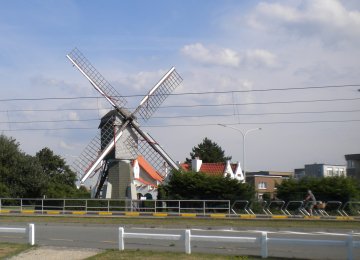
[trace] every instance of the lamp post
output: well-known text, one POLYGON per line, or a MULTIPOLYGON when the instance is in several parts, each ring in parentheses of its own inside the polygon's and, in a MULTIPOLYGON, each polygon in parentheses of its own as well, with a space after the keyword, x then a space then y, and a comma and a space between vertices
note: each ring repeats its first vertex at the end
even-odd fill
POLYGON ((244 180, 246 183, 246 175, 245 160, 246 156, 245 155, 245 145, 246 135, 251 132, 258 130, 262 130, 262 128, 256 128, 250 129, 244 132, 243 131, 239 129, 228 125, 222 124, 217 124, 221 126, 230 128, 241 133, 243 141, 243 170, 244 180))

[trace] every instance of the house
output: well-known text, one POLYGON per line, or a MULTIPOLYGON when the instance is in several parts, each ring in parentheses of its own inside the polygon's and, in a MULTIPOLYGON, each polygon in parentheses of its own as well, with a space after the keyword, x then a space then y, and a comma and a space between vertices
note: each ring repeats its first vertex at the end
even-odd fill
POLYGON ((246 175, 246 179, 249 176, 259 175, 260 176, 279 176, 285 178, 289 178, 294 176, 294 173, 292 172, 274 171, 260 171, 256 172, 247 172, 246 175))
POLYGON ((285 179, 283 176, 269 175, 257 175, 253 174, 251 175, 247 175, 246 178, 246 182, 250 184, 254 187, 257 199, 262 200, 264 195, 264 194, 268 194, 271 200, 272 199, 276 198, 276 184, 281 184, 281 182, 285 179))
POLYGON ((347 162, 347 169, 346 167, 347 176, 360 180, 360 154, 349 154, 344 156, 347 162))
POLYGON ((200 172, 204 173, 208 175, 217 176, 225 176, 223 177, 229 176, 230 178, 239 180, 240 182, 244 182, 244 178, 242 170, 239 162, 235 164, 233 164, 229 161, 227 161, 223 163, 204 163, 198 158, 196 158, 192 160, 191 166, 188 164, 184 163, 180 164, 180 166, 183 170, 188 171, 200 172))
POLYGON ((327 177, 342 176, 346 177, 347 175, 346 167, 345 165, 341 165, 323 164, 313 163, 315 164, 308 164, 303 168, 295 169, 294 174, 295 179, 300 179, 304 177, 311 177, 320 178, 327 177))
MULTIPOLYGON (((293 176, 292 172, 263 171, 262 171, 260 172, 246 172, 246 182, 253 185, 258 198, 261 199, 265 193, 269 194, 271 198, 274 198, 276 194, 276 183, 280 184, 284 178, 288 178, 293 176)), ((192 160, 191 165, 184 163, 185 164, 180 164, 181 168, 187 171, 191 170, 195 172, 200 172, 204 173, 208 175, 229 177, 244 182, 244 176, 239 162, 235 164, 230 163, 229 161, 222 163, 203 163, 198 157, 192 160)))
POLYGON ((344 165, 340 165, 322 164, 314 163, 316 164, 311 164, 305 165, 305 176, 321 178, 321 177, 325 177, 342 176, 346 177, 346 166, 344 165))
POLYGON ((294 176, 294 172, 266 171, 260 171, 256 172, 247 172, 246 175, 246 182, 250 184, 254 187, 256 193, 257 199, 262 200, 264 194, 268 194, 270 197, 272 199, 276 197, 276 184, 280 184, 284 179, 286 179, 290 178, 294 176))
POLYGON ((300 179, 304 177, 305 177, 305 168, 297 168, 299 169, 295 169, 294 172, 294 178, 296 179, 300 179))

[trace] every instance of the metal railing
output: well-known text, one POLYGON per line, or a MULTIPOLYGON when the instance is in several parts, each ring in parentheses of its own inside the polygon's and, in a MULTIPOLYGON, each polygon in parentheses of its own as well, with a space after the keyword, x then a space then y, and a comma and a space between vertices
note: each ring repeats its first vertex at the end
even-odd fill
POLYGON ((230 200, 130 200, 100 199, 43 199, 21 198, 0 198, 0 212, 13 211, 19 211, 24 212, 33 210, 42 213, 49 211, 63 213, 75 211, 92 212, 126 212, 130 211, 135 212, 154 212, 175 213, 179 214, 184 213, 208 214, 215 213, 231 214, 230 200))
MULTIPOLYGON (((36 211, 36 213, 45 214, 51 213, 64 214, 75 211, 87 213, 102 212, 126 212, 159 213, 178 214, 189 213, 201 215, 214 214, 218 213, 236 216, 243 214, 251 215, 260 214, 264 214, 270 216, 274 215, 301 216, 310 216, 309 207, 309 203, 304 203, 304 201, 290 201, 286 202, 281 200, 265 201, 259 203, 255 203, 247 200, 237 200, 232 203, 228 200, 129 200, 125 199, 121 200, 113 199, 48 199, 26 198, 0 198, 0 213, 14 213, 19 212, 24 213, 36 211)), ((329 201, 314 206, 312 214, 325 217, 334 216, 356 216, 360 215, 360 201, 351 201, 344 203, 337 201, 329 201)))

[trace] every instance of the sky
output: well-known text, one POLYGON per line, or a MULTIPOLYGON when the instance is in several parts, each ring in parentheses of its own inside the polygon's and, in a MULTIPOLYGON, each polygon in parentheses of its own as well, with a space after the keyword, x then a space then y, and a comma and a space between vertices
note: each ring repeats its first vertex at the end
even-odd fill
POLYGON ((167 70, 174 66, 183 79, 182 84, 167 99, 142 129, 150 133, 175 161, 184 161, 195 147, 206 137, 217 143, 234 162, 243 162, 243 134, 247 132, 245 140, 246 171, 292 171, 307 164, 318 163, 346 165, 344 154, 360 153, 360 2, 355 0, 232 1, 199 0, 105 1, 69 1, 2 0, 0 12, 0 132, 17 140, 24 152, 32 155, 47 146, 71 164, 97 133, 100 118, 110 107, 107 102, 72 65, 65 56, 74 48, 78 48, 107 80, 128 102, 127 108, 131 111, 135 109, 140 100, 157 82, 167 70))

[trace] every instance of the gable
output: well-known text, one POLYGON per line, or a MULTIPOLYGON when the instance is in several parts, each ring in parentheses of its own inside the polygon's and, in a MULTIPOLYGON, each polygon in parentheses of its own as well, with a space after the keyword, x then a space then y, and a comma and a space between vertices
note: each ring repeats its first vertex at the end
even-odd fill
POLYGON ((140 172, 144 172, 147 175, 154 180, 161 182, 163 181, 163 177, 145 160, 142 156, 138 156, 137 160, 140 168, 142 171, 140 172))

